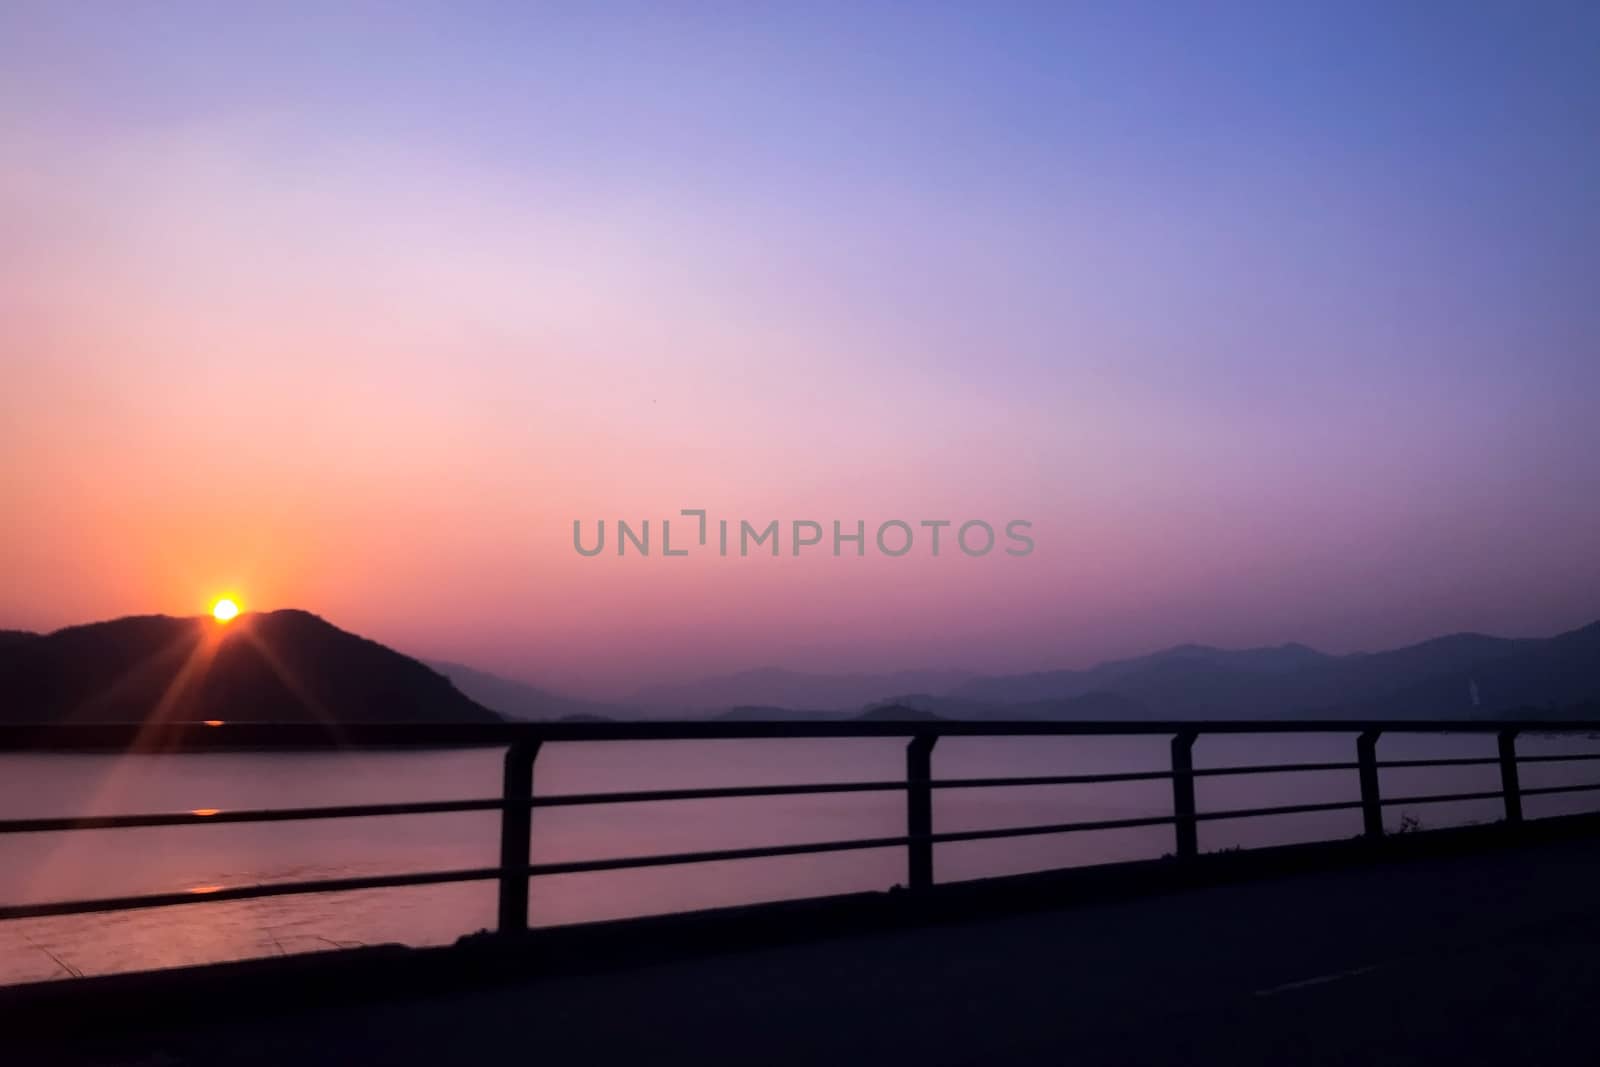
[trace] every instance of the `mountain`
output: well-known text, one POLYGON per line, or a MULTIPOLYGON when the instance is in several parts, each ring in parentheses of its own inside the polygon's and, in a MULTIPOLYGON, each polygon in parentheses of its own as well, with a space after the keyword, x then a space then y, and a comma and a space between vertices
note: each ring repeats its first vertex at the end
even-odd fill
POLYGON ((596 721, 628 716, 627 709, 565 696, 545 689, 452 662, 442 661, 425 661, 427 665, 445 676, 463 693, 476 702, 508 718, 534 720, 596 721))
POLYGON ((1121 720, 1296 717, 1309 718, 1465 718, 1533 714, 1569 715, 1573 707, 1600 701, 1600 622, 1548 639, 1514 639, 1474 633, 1457 633, 1382 652, 1331 655, 1296 642, 1237 650, 1185 643, 1140 656, 1107 661, 1091 667, 983 677, 954 670, 812 675, 772 667, 641 690, 631 701, 652 716, 708 713, 727 721, 820 720, 856 716, 895 706, 949 719, 1121 720))
POLYGON ((1113 692, 1096 690, 1060 700, 1030 702, 998 708, 989 707, 979 714, 964 717, 987 718, 1059 720, 1131 720, 1155 718, 1148 706, 1141 701, 1113 692))
POLYGON ((412 658, 340 629, 305 611, 286 610, 243 615, 224 625, 208 617, 142 616, 72 627, 28 640, 0 642, 0 719, 16 722, 117 722, 211 720, 309 722, 494 722, 499 716, 460 693, 449 680, 412 658))
MULTIPOLYGON (((1308 707, 1381 708, 1388 704, 1417 702, 1456 714, 1469 714, 1472 706, 1466 674, 1540 643, 1536 640, 1516 640, 1462 632, 1394 650, 1335 657, 1293 678, 1297 699, 1308 707), (1459 675, 1459 682, 1444 689, 1442 681, 1459 675)), ((1504 707, 1517 701, 1507 700, 1504 707)))
POLYGON ((713 715, 714 720, 726 722, 801 721, 837 721, 850 717, 848 712, 801 709, 772 706, 745 705, 735 707, 713 715))
POLYGON ((886 704, 867 709, 853 718, 859 721, 887 721, 891 722, 914 721, 931 721, 940 720, 944 717, 931 711, 898 704, 886 704))
POLYGON ((1096 691, 1111 691, 1117 684, 1142 675, 1178 675, 1193 672, 1223 675, 1281 675, 1334 659, 1302 644, 1292 644, 1240 650, 1228 650, 1194 644, 1179 645, 1144 656, 1104 662, 1086 670, 1061 670, 975 678, 949 691, 949 698, 984 703, 1013 703, 1067 699, 1096 691))
POLYGON ((1401 698, 1422 706, 1477 707, 1498 711, 1520 707, 1559 709, 1600 702, 1600 621, 1549 639, 1509 641, 1493 647, 1493 652, 1466 663, 1456 662, 1401 694, 1401 698))
POLYGON ((777 668, 760 668, 675 684, 649 687, 634 694, 627 703, 655 709, 688 710, 724 709, 739 706, 769 706, 857 712, 865 705, 884 700, 893 694, 912 692, 943 693, 973 677, 970 672, 948 669, 917 670, 882 673, 821 674, 798 672, 777 668))
MULTIPOLYGON (((1462 632, 1383 652, 1329 655, 1296 643, 1236 651, 1189 644, 1086 668, 982 677, 955 670, 811 675, 768 667, 642 691, 636 700, 656 717, 714 710, 725 721, 891 718, 1109 720, 1288 717, 1373 718, 1569 717, 1600 706, 1600 621, 1548 639, 1514 639, 1462 632)), ((491 722, 505 716, 553 721, 593 721, 635 717, 633 708, 579 700, 456 664, 427 665, 298 610, 243 615, 227 624, 201 618, 132 617, 40 634, 0 629, 0 722, 195 720, 361 722, 491 722)))
POLYGON ((1453 634, 1385 652, 1330 656, 1298 644, 1235 651, 1186 644, 1145 656, 1099 664, 1092 668, 976 678, 923 707, 938 713, 965 717, 1072 718, 1247 718, 1275 716, 1374 718, 1464 718, 1526 712, 1529 707, 1560 709, 1600 699, 1600 622, 1549 639, 1510 639, 1472 633, 1453 634))

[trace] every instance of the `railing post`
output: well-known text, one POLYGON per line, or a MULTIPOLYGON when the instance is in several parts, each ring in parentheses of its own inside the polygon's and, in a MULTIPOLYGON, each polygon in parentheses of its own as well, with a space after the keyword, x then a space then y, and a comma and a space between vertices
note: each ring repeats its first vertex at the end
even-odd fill
POLYGON ((1523 819, 1520 787, 1515 742, 1519 730, 1509 729, 1500 732, 1498 736, 1498 747, 1502 788, 1504 799, 1506 823, 1519 824, 1523 819))
MULTIPOLYGON (((932 831, 931 753, 938 738, 936 734, 916 734, 908 744, 906 752, 907 782, 907 836, 914 838, 926 838, 932 831)), ((908 886, 913 891, 928 889, 933 883, 933 847, 931 842, 913 840, 908 845, 908 886)))
POLYGON ((530 878, 526 871, 530 862, 531 806, 534 762, 540 747, 540 741, 517 741, 506 750, 504 766, 500 861, 501 869, 498 911, 498 932, 503 935, 522 933, 528 929, 529 893, 530 878))
POLYGON ((1173 804, 1175 821, 1176 855, 1179 860, 1193 859, 1198 853, 1196 811, 1193 769, 1192 747, 1198 735, 1196 731, 1185 731, 1173 737, 1171 744, 1173 804))
POLYGON ((1372 838, 1381 838, 1384 832, 1376 755, 1376 743, 1382 732, 1377 730, 1370 730, 1360 734, 1357 743, 1360 786, 1365 836, 1372 838))

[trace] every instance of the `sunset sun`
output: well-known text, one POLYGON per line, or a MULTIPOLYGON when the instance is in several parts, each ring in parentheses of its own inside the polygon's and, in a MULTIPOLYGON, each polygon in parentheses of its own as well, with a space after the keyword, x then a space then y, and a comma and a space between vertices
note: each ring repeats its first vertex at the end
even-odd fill
POLYGON ((229 598, 221 598, 214 603, 212 610, 212 614, 217 621, 225 623, 233 619, 240 611, 235 601, 229 598))

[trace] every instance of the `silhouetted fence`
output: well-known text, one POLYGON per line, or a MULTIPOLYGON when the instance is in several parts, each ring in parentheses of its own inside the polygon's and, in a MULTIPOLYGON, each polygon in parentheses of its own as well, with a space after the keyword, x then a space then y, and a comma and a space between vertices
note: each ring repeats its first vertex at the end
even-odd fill
POLYGON ((1383 835, 1383 807, 1502 799, 1507 822, 1521 823, 1523 796, 1600 790, 1600 782, 1523 790, 1518 783, 1520 763, 1595 761, 1600 754, 1518 756, 1518 733, 1600 734, 1600 723, 1451 721, 978 722, 926 721, 479 724, 318 726, 232 723, 67 726, 0 725, 0 753, 57 750, 148 752, 503 746, 506 750, 501 796, 487 799, 269 809, 223 810, 0 820, 0 834, 489 811, 501 812, 500 863, 489 867, 227 887, 205 893, 175 892, 0 906, 0 919, 56 916, 263 897, 491 880, 499 881, 498 927, 503 934, 527 930, 530 879, 542 876, 887 848, 906 848, 908 887, 921 892, 934 884, 934 845, 1172 824, 1177 863, 1197 856, 1199 822, 1361 809, 1366 835, 1383 835), (549 863, 531 863, 532 810, 543 807, 900 791, 906 794, 906 834, 902 835, 549 863), (893 780, 537 795, 533 787, 536 758, 545 743, 569 742, 906 737, 906 776, 893 780), (1149 771, 1067 775, 936 779, 931 774, 931 754, 940 737, 1136 736, 1171 735, 1171 767, 1149 771), (936 833, 933 825, 932 794, 935 789, 985 789, 1146 781, 1171 780, 1172 814, 936 833), (1354 770, 1359 787, 1359 799, 1215 811, 1196 810, 1195 778, 1354 770), (1264 764, 1195 769, 1192 746, 1201 734, 1311 734, 1357 734, 1354 761, 1264 764), (1380 769, 1478 766, 1499 765, 1500 789, 1489 791, 1383 797, 1378 786, 1380 769), (1377 760, 1376 743, 1381 734, 1496 734, 1499 753, 1489 757, 1377 760))

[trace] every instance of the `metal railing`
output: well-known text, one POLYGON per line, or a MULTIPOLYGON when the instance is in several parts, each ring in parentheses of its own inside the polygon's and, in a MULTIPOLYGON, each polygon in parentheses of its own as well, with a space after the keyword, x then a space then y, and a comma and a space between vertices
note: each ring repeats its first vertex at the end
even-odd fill
POLYGON ((1600 782, 1530 789, 1520 787, 1519 764, 1600 760, 1600 753, 1518 756, 1515 743, 1519 733, 1600 734, 1600 722, 1387 721, 1002 722, 940 721, 533 723, 320 726, 241 723, 184 723, 156 727, 133 725, 0 725, 0 754, 57 750, 128 753, 499 746, 506 750, 499 798, 270 809, 233 809, 0 820, 0 834, 501 811, 500 858, 497 866, 225 887, 202 893, 185 891, 0 906, 0 920, 58 916, 251 898, 498 880, 498 930, 508 934, 527 930, 530 880, 544 876, 888 848, 906 849, 908 889, 921 892, 934 885, 934 847, 941 844, 1167 825, 1174 826, 1174 858, 1182 864, 1197 857, 1200 822, 1360 809, 1367 837, 1383 836, 1383 807, 1501 799, 1507 823, 1522 822, 1524 796, 1600 790, 1600 782), (868 792, 906 794, 906 832, 901 835, 545 863, 531 862, 532 813, 535 808, 868 792), (533 788, 536 759, 544 743, 614 741, 906 738, 906 775, 891 780, 538 795, 533 788), (935 779, 930 758, 940 737, 1154 736, 1171 736, 1168 769, 1094 774, 935 779), (1172 814, 941 832, 933 828, 932 791, 1096 784, 1171 780, 1172 814), (1359 799, 1225 810, 1197 810, 1194 781, 1199 778, 1355 770, 1359 799), (1194 768, 1192 747, 1200 735, 1305 734, 1356 734, 1356 760, 1194 768), (1501 788, 1491 791, 1383 797, 1379 787, 1380 769, 1498 765, 1501 788), (1382 734, 1496 734, 1499 746, 1495 756, 1378 761, 1375 744, 1382 734))

